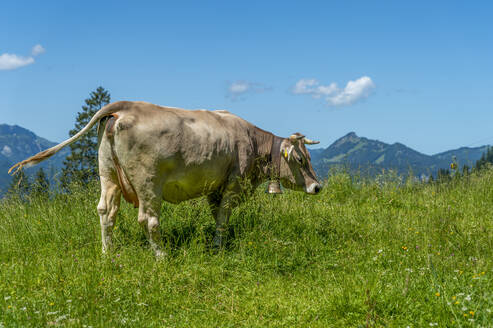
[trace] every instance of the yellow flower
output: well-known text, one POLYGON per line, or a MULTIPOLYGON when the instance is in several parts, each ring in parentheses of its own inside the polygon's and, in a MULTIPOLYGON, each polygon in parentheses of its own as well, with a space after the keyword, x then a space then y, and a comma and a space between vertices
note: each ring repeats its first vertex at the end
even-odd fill
POLYGON ((50 302, 49 305, 52 306, 54 305, 54 302, 50 302))
POLYGON ((470 316, 474 316, 474 311, 470 311, 469 313, 472 315, 470 316))
POLYGON ((437 292, 436 291, 435 296, 439 297, 441 295, 439 294, 441 293, 437 292))
POLYGON ((469 315, 465 313, 464 312, 463 316, 466 317, 469 315))
POLYGON ((407 251, 407 246, 402 246, 401 248, 405 251, 407 251))
POLYGON ((452 300, 456 300, 456 296, 452 296, 452 300))
POLYGON ((460 303, 461 302, 457 301, 453 304, 457 305, 460 304, 460 303))
POLYGON ((8 309, 9 309, 13 306, 10 305, 8 305, 8 309))
POLYGON ((454 170, 457 168, 457 164, 455 163, 451 163, 450 166, 451 169, 454 170))
POLYGON ((485 274, 484 270, 482 273, 481 271, 481 275, 485 275, 485 274))

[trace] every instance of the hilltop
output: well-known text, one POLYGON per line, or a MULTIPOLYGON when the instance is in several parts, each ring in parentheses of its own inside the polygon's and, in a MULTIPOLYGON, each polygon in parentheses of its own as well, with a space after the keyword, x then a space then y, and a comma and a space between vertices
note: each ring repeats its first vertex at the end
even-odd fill
POLYGON ((380 141, 357 136, 355 132, 351 132, 337 140, 327 148, 310 150, 312 155, 312 162, 315 170, 319 176, 325 177, 330 169, 334 167, 343 165, 348 167, 353 171, 357 171, 366 174, 373 175, 385 169, 394 169, 399 174, 408 174, 411 170, 415 176, 435 174, 441 168, 449 168, 454 157, 461 168, 464 164, 472 167, 486 150, 488 146, 474 147, 476 148, 463 147, 456 149, 447 151, 433 155, 426 155, 410 148, 401 143, 388 144, 380 141))
MULTIPOLYGON (((45 149, 49 148, 57 144, 38 136, 31 131, 17 125, 0 124, 0 195, 8 188, 11 178, 6 171, 14 164, 45 149)), ((27 175, 32 175, 41 167, 45 170, 47 175, 52 178, 63 165, 63 161, 69 152, 69 148, 65 148, 51 158, 40 164, 31 168, 26 169, 27 175)))

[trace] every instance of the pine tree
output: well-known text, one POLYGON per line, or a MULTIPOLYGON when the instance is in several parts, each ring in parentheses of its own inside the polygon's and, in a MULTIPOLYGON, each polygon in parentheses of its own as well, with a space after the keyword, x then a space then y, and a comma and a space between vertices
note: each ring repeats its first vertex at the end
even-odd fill
POLYGON ((481 169, 488 163, 493 163, 493 147, 489 147, 488 145, 486 152, 484 152, 479 160, 477 161, 476 162, 475 166, 476 170, 480 170, 481 169))
MULTIPOLYGON (((93 129, 78 140, 70 145, 71 152, 64 162, 64 166, 60 179, 63 187, 66 189, 71 182, 76 181, 85 184, 98 177, 97 166, 97 147, 98 139, 96 125, 93 129)), ((81 130, 90 120, 94 114, 104 106, 110 102, 110 93, 102 87, 98 87, 95 91, 91 92, 90 97, 85 100, 85 105, 82 106, 82 111, 77 114, 75 128, 68 132, 71 137, 81 130)))
POLYGON ((34 194, 41 195, 46 195, 46 194, 49 190, 49 182, 43 168, 40 168, 37 172, 35 178, 34 184, 32 189, 34 194))
POLYGON ((440 182, 445 182, 450 180, 451 178, 450 172, 449 169, 445 169, 441 168, 438 170, 437 177, 437 181, 440 182))
POLYGON ((16 195, 20 197, 24 197, 26 196, 30 193, 31 187, 30 183, 27 176, 24 171, 25 170, 19 170, 13 177, 11 181, 10 185, 8 189, 7 194, 14 196, 16 195))

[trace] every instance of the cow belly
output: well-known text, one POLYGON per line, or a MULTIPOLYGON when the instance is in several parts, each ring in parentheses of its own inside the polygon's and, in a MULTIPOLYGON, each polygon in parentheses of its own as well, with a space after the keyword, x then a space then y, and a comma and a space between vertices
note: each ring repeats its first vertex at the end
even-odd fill
POLYGON ((218 189, 223 185, 225 178, 224 176, 219 176, 216 172, 195 170, 194 171, 186 172, 179 174, 179 178, 175 175, 171 174, 169 178, 165 179, 163 186, 163 200, 173 203, 176 203, 209 194, 218 189))

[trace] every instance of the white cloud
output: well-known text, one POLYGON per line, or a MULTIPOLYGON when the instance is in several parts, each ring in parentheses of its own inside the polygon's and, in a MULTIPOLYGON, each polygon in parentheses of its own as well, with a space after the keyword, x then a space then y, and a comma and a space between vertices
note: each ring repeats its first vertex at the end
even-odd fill
POLYGON ((42 45, 39 44, 35 45, 32 49, 32 56, 36 56, 45 52, 46 51, 44 47, 42 45))
POLYGON ((30 57, 21 57, 14 54, 11 54, 5 53, 1 55, 0 56, 0 70, 11 70, 19 68, 34 63, 34 58, 30 57))
POLYGON ((270 87, 267 87, 259 83, 244 81, 235 81, 229 83, 227 90, 227 96, 233 100, 240 99, 248 94, 260 93, 272 90, 270 87))
POLYGON ((366 98, 373 92, 375 85, 369 76, 364 76, 354 81, 349 81, 343 89, 339 88, 335 82, 328 85, 322 85, 315 79, 302 79, 298 81, 292 89, 292 94, 306 94, 310 95, 314 98, 319 98, 324 97, 328 105, 335 106, 344 106, 353 104, 359 100, 366 98))
POLYGON ((35 63, 34 57, 39 55, 45 52, 45 50, 39 43, 33 47, 31 52, 31 56, 25 57, 14 54, 5 53, 0 55, 0 70, 12 70, 35 63))

